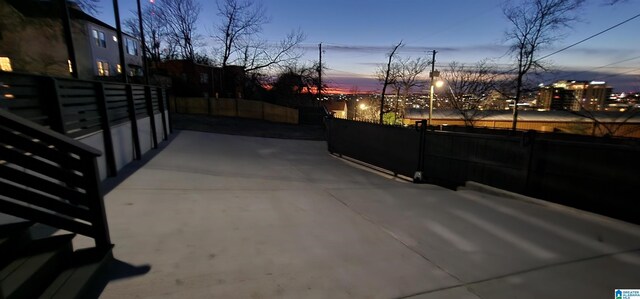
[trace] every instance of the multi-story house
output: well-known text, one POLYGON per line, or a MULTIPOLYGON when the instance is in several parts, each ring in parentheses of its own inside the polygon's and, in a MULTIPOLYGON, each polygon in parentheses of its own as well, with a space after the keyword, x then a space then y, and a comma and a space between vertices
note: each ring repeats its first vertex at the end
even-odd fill
MULTIPOLYGON (((0 0, 0 70, 43 74, 62 77, 70 77, 72 67, 64 36, 61 10, 58 5, 58 1, 34 0, 0 0)), ((76 60, 78 77, 82 79, 118 79, 125 69, 128 76, 136 77, 142 75, 142 58, 139 41, 130 35, 124 34, 122 44, 126 66, 121 66, 118 48, 118 38, 115 28, 91 16, 70 4, 68 8, 71 27, 73 46, 76 60)))

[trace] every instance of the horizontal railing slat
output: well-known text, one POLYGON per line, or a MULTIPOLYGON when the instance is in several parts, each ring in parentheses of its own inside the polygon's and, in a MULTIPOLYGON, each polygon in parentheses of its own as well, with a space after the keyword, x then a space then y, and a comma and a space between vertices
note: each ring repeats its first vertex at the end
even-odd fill
POLYGON ((83 177, 74 172, 62 167, 48 163, 36 158, 34 155, 29 155, 19 152, 15 149, 10 149, 4 146, 0 146, 0 155, 1 159, 47 176, 74 185, 79 185, 83 184, 83 177))
POLYGON ((62 198, 76 204, 85 205, 87 200, 86 195, 76 190, 73 190, 58 183, 47 180, 25 172, 20 171, 5 164, 6 165, 0 165, 0 177, 10 178, 12 182, 29 187, 54 196, 62 198))
POLYGON ((48 210, 66 215, 71 217, 89 221, 90 217, 89 211, 85 208, 68 204, 57 199, 45 196, 41 194, 0 181, 0 194, 9 198, 37 206, 48 210))
POLYGON ((67 169, 82 170, 82 162, 78 159, 71 156, 65 152, 50 148, 45 144, 41 142, 35 142, 33 139, 23 135, 18 135, 8 131, 0 127, 0 131, 1 143, 13 146, 19 148, 26 148, 35 155, 42 157, 50 161, 54 161, 67 169))
POLYGON ((100 120, 86 120, 88 121, 83 121, 66 124, 67 132, 79 129, 101 129, 101 124, 100 120))
POLYGON ((52 226, 53 227, 70 231, 90 237, 94 235, 92 226, 87 224, 72 220, 61 215, 49 213, 29 207, 4 200, 0 198, 0 210, 15 216, 35 221, 52 226))
POLYGON ((65 151, 73 152, 79 155, 96 157, 101 155, 101 152, 76 140, 70 139, 59 133, 51 131, 36 124, 23 121, 18 117, 9 112, 0 109, 0 116, 10 122, 13 129, 14 129, 28 135, 37 135, 39 138, 48 143, 55 143, 58 148, 65 151))

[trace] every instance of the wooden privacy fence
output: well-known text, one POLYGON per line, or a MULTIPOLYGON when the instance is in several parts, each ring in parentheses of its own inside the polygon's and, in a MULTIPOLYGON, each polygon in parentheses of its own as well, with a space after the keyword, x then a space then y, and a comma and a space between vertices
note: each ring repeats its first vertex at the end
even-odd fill
POLYGON ((72 138, 80 138, 101 131, 104 147, 107 175, 114 177, 117 173, 116 153, 114 149, 119 145, 114 143, 111 129, 119 124, 130 123, 131 128, 130 132, 133 149, 134 159, 140 159, 142 155, 139 121, 148 117, 149 121, 151 143, 153 148, 157 147, 159 138, 166 139, 170 131, 169 118, 165 117, 167 98, 166 90, 160 87, 130 84, 80 80, 4 72, 0 72, 0 108, 5 109, 19 116, 72 138), (161 129, 157 124, 156 117, 160 117, 161 129))
POLYGON ((476 133, 435 131, 426 129, 425 122, 411 129, 356 122, 333 118, 326 118, 328 146, 330 153, 345 155, 404 176, 413 177, 417 171, 421 173, 421 181, 440 185, 451 188, 462 185, 467 181, 474 181, 510 191, 563 204, 632 222, 639 223, 635 212, 638 171, 640 167, 640 145, 639 140, 600 138, 547 133, 521 132, 507 134, 503 131, 476 133))
POLYGON ((273 122, 295 124, 299 124, 299 113, 298 109, 286 107, 260 101, 237 99, 217 98, 199 98, 175 97, 172 102, 172 111, 177 113, 194 114, 205 114, 217 116, 222 116, 259 119, 273 122))

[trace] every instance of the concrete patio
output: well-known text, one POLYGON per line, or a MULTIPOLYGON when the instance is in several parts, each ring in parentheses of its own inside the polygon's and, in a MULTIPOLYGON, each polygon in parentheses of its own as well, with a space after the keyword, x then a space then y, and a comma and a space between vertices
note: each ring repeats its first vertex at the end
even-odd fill
POLYGON ((181 131, 167 147, 148 163, 104 197, 115 258, 134 267, 148 267, 148 272, 112 280, 102 292, 101 298, 475 298, 611 298, 615 288, 640 288, 640 230, 638 226, 567 209, 549 207, 468 190, 455 191, 432 185, 418 185, 374 171, 328 154, 325 142, 236 136, 188 131, 181 131))

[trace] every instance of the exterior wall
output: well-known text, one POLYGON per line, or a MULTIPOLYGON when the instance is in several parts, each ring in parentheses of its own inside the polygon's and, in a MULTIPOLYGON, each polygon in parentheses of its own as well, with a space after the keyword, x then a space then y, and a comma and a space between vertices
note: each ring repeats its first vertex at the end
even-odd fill
MULTIPOLYGON (((99 150, 103 153, 105 152, 104 139, 103 132, 101 131, 94 134, 89 135, 79 139, 78 140, 83 143, 95 148, 99 150)), ((100 179, 104 181, 107 177, 107 169, 106 158, 104 154, 97 158, 97 162, 99 171, 100 179)))
POLYGON ((0 57, 9 57, 14 72, 41 74, 48 74, 60 77, 70 77, 67 59, 67 52, 62 31, 62 26, 60 22, 55 22, 47 18, 26 18, 12 6, 4 1, 0 0, 0 28, 6 28, 1 32, 0 47, 0 57))

